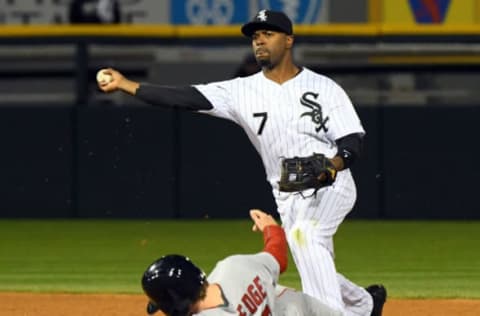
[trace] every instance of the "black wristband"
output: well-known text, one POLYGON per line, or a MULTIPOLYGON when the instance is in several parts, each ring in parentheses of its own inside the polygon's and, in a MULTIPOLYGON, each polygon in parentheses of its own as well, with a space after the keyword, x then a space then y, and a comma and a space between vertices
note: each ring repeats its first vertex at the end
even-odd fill
POLYGON ((355 153, 352 152, 345 148, 339 149, 337 156, 339 156, 342 158, 344 166, 344 169, 346 169, 350 167, 353 163, 355 161, 356 157, 355 153))
POLYGON ((358 133, 354 134, 350 134, 341 138, 336 141, 338 147, 337 156, 341 157, 344 163, 344 169, 349 168, 360 154, 362 150, 363 144, 363 135, 358 133))

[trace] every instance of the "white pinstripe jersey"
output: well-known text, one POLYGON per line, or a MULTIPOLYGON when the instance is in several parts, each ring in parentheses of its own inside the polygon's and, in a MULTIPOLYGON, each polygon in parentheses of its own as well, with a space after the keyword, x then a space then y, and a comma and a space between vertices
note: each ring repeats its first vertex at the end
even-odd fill
POLYGON ((304 67, 298 75, 282 84, 277 83, 267 78, 262 72, 246 77, 194 86, 212 103, 213 109, 201 112, 234 121, 242 127, 262 158, 268 179, 274 190, 278 190, 281 168, 281 158, 301 157, 310 156, 315 152, 322 153, 331 159, 337 152, 335 140, 352 133, 364 133, 364 130, 349 98, 343 89, 332 80, 325 76, 317 74, 304 67))

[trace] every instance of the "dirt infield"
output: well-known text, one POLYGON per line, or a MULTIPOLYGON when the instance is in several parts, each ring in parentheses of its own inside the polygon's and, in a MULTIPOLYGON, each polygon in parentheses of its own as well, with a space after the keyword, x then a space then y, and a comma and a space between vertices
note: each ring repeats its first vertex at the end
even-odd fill
MULTIPOLYGON (((97 295, 89 294, 42 294, 20 293, 0 293, 0 316, 97 316, 101 315, 118 316, 131 316, 146 315, 145 310, 146 298, 141 295, 113 295, 101 294, 97 295)), ((385 306, 384 313, 385 316, 413 316, 417 315, 428 316, 451 316, 455 315, 468 316, 476 316, 480 315, 480 300, 403 300, 390 299, 385 306)))

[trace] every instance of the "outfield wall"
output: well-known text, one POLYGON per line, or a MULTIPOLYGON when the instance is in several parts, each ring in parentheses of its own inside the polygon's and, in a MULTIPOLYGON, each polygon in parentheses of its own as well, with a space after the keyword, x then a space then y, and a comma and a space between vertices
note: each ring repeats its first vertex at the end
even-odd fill
MULTIPOLYGON (((203 115, 149 107, 37 107, 0 107, 0 144, 2 144, 0 188, 0 217, 122 217, 197 218, 244 217, 246 210, 252 207, 275 208, 260 160, 241 129, 229 122, 203 115)), ((480 218, 475 191, 480 172, 476 166, 480 156, 480 151, 476 145, 476 122, 480 116, 480 107, 359 107, 358 111, 367 131, 364 156, 353 168, 358 186, 358 202, 351 217, 360 218, 458 218, 463 219, 480 218)))

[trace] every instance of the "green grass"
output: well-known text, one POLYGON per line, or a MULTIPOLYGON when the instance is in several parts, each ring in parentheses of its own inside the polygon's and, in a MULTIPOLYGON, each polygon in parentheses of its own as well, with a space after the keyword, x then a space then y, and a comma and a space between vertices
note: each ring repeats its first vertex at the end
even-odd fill
POLYGON ((373 282, 381 282, 387 285, 392 295, 398 297, 425 298, 429 297, 462 298, 480 298, 480 222, 424 221, 403 221, 377 222, 359 221, 345 223, 338 231, 336 241, 338 270, 348 275, 350 279, 362 284, 367 284, 373 282))
MULTIPOLYGON (((187 254, 208 273, 217 260, 233 253, 254 253, 262 248, 261 235, 250 232, 250 221, 161 221, 87 220, 0 220, 0 291, 141 293, 139 279, 146 266, 162 254, 173 253, 187 254)), ((338 270, 360 285, 381 282, 387 285, 391 297, 405 297, 480 298, 480 222, 461 222, 347 221, 341 227, 336 237, 336 259, 338 270)), ((280 278, 283 284, 300 288, 300 282, 292 261, 289 270, 280 278)))

